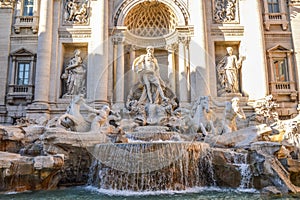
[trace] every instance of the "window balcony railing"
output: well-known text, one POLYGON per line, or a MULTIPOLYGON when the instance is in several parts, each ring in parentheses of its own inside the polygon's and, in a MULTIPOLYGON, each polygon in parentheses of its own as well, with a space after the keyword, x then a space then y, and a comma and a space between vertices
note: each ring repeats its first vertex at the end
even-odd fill
POLYGON ((33 97, 33 92, 34 88, 33 85, 9 85, 8 90, 7 99, 8 103, 13 104, 16 99, 23 99, 28 103, 30 103, 32 101, 33 97))
POLYGON ((283 16, 282 15, 284 14, 280 13, 267 13, 269 14, 265 14, 267 15, 269 20, 282 20, 283 16))
POLYGON ((288 23, 286 13, 265 13, 264 16, 264 23, 266 30, 270 31, 270 26, 273 24, 277 25, 277 24, 281 25, 283 30, 287 30, 288 26, 288 23))
POLYGON ((272 92, 281 93, 287 93, 293 91, 295 91, 295 86, 294 82, 270 82, 271 86, 272 92))
POLYGON ((297 96, 295 96, 296 92, 295 87, 295 82, 271 82, 270 85, 270 92, 275 95, 286 95, 290 96, 292 100, 297 96))
POLYGON ((21 28, 31 28, 34 34, 38 32, 38 16, 16 16, 16 19, 14 27, 15 33, 20 33, 21 28))
POLYGON ((15 85, 13 88, 13 92, 16 93, 27 93, 29 89, 29 88, 26 84, 25 86, 21 85, 15 85))

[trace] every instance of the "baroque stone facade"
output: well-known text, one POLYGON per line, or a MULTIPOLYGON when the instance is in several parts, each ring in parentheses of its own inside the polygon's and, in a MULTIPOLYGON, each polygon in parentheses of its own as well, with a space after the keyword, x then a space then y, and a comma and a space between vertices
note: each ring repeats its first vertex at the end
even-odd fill
POLYGON ((300 2, 295 0, 286 1, 248 0, 202 0, 198 1, 176 0, 142 0, 68 0, 58 1, 19 0, 9 1, 0 0, 0 18, 7 23, 0 23, 0 123, 11 124, 23 117, 34 118, 42 121, 65 113, 65 109, 75 95, 82 94, 87 102, 98 108, 105 104, 115 109, 125 108, 130 93, 139 79, 138 74, 131 69, 136 58, 146 53, 145 48, 151 45, 155 50, 155 56, 159 65, 160 80, 176 97, 180 106, 190 108, 199 96, 211 96, 216 102, 224 102, 234 97, 239 97, 245 112, 253 112, 246 103, 271 95, 278 104, 278 114, 280 118, 289 118, 298 113, 297 108, 299 103, 300 31, 300 2))

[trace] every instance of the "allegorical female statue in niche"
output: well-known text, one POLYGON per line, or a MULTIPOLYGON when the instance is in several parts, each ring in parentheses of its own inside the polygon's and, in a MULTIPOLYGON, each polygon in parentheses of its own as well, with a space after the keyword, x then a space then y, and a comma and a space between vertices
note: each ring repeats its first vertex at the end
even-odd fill
POLYGON ((80 56, 81 51, 77 48, 74 52, 74 57, 70 59, 69 63, 68 63, 62 76, 62 79, 64 79, 66 83, 66 89, 67 91, 65 95, 72 95, 85 94, 85 87, 86 73, 86 69, 84 65, 83 66, 83 61, 81 57, 80 56))
POLYGON ((218 90, 219 94, 228 93, 238 93, 240 92, 239 87, 239 69, 241 68, 244 57, 242 57, 238 60, 236 55, 233 55, 233 49, 232 47, 228 47, 226 48, 227 52, 227 56, 226 54, 217 65, 217 70, 219 83, 219 87, 218 90))

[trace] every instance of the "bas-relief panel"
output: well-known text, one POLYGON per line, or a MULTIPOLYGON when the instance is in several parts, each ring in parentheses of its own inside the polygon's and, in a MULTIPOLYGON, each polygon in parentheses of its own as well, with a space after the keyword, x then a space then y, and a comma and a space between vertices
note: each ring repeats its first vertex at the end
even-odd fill
POLYGON ((89 25, 89 21, 91 13, 90 0, 64 0, 63 3, 63 16, 62 14, 63 20, 63 25, 89 25))
POLYGON ((214 23, 239 23, 239 11, 238 0, 212 0, 213 17, 214 23))
POLYGON ((13 7, 13 6, 15 2, 15 0, 0 0, 0 9, 2 7, 9 8, 13 7))

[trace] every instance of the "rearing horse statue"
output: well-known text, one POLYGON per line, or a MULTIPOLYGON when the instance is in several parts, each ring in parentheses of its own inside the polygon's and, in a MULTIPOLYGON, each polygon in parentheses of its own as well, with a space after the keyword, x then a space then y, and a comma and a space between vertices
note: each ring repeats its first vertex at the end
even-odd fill
POLYGON ((209 132, 213 134, 215 134, 215 128, 213 124, 213 122, 210 115, 211 111, 209 107, 209 97, 207 96, 200 96, 196 101, 193 106, 191 110, 191 114, 194 124, 198 126, 198 130, 202 132, 205 136, 209 132))
POLYGON ((58 125, 62 125, 63 127, 68 128, 72 131, 80 132, 84 132, 89 131, 91 124, 91 123, 86 120, 82 115, 80 112, 80 107, 83 103, 84 105, 84 100, 82 96, 80 95, 76 95, 72 100, 69 105, 65 114, 64 114, 58 118, 57 123, 58 125))
POLYGON ((100 128, 106 125, 107 125, 108 121, 109 114, 111 113, 109 106, 105 105, 99 110, 93 108, 85 103, 85 101, 83 97, 83 95, 76 95, 72 101, 70 103, 67 109, 66 113, 59 117, 57 121, 57 125, 72 130, 70 131, 80 132, 97 131, 95 132, 101 131, 100 128), (80 112, 80 106, 83 106, 88 112, 88 116, 86 119, 80 112))

